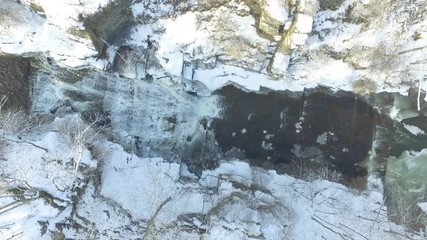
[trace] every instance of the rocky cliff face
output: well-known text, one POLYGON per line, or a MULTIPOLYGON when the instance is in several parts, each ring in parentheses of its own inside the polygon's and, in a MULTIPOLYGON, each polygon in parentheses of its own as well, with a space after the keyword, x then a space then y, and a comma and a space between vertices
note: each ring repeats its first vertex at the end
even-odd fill
MULTIPOLYGON (((253 164, 280 171, 301 160, 311 166, 330 166, 348 174, 348 183, 354 177, 383 177, 390 200, 389 205, 398 216, 398 206, 407 205, 418 215, 417 203, 426 199, 427 190, 422 171, 404 172, 421 166, 427 137, 425 93, 427 89, 425 49, 427 45, 427 1, 333 0, 258 0, 196 0, 188 1, 166 0, 132 1, 128 0, 66 1, 23 0, 19 2, 7 0, 0 7, 0 94, 10 97, 5 107, 23 108, 34 114, 62 117, 79 112, 86 123, 102 117, 104 126, 112 126, 106 138, 120 144, 127 151, 142 157, 161 157, 186 164, 197 174, 218 164, 218 159, 248 158, 253 164), (415 184, 406 184, 407 179, 421 179, 415 184), (68 9, 58 14, 59 8, 68 9), (398 198, 407 193, 409 198, 398 198)), ((409 214, 406 219, 394 218, 400 222, 415 217, 409 214)))
POLYGON ((3 111, 9 108, 20 109, 20 108, 28 112, 30 103, 29 90, 30 61, 25 58, 14 56, 5 56, 0 58, 0 96, 7 98, 2 107, 3 111))

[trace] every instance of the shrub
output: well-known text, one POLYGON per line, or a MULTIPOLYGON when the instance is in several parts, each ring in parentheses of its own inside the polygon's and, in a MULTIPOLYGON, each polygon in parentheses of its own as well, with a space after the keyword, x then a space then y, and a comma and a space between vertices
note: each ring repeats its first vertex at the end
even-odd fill
POLYGON ((11 109, 6 110, 3 108, 8 99, 6 96, 0 96, 0 128, 7 134, 16 136, 21 134, 29 130, 34 126, 34 122, 31 118, 25 111, 21 109, 16 111, 11 109))
POLYGON ((60 126, 59 131, 68 143, 71 149, 71 154, 70 159, 73 159, 74 171, 77 172, 83 157, 83 151, 85 148, 93 145, 97 139, 98 135, 106 126, 98 127, 99 122, 102 121, 102 117, 93 118, 91 122, 87 124, 77 117, 75 117, 66 119, 60 126))

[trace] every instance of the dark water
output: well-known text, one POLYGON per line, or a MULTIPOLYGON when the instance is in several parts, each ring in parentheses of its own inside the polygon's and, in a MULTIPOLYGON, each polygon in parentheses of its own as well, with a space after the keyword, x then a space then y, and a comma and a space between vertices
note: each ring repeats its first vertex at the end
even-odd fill
POLYGON ((267 162, 274 164, 285 164, 301 160, 334 166, 345 174, 356 174, 361 169, 354 164, 365 160, 372 147, 373 133, 377 118, 375 110, 366 103, 348 94, 338 97, 315 91, 300 94, 296 97, 295 93, 270 91, 264 94, 247 93, 232 86, 227 86, 216 93, 223 97, 224 108, 223 117, 212 122, 212 127, 219 145, 223 152, 238 149, 244 153, 240 156, 258 163, 267 162))

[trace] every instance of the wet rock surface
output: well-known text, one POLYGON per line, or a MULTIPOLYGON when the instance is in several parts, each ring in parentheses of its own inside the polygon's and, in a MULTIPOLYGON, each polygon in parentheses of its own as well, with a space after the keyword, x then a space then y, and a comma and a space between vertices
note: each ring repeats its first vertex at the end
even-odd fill
POLYGON ((29 88, 28 77, 30 73, 30 61, 26 58, 14 56, 0 56, 0 98, 5 95, 8 99, 3 108, 10 108, 19 109, 21 108, 25 110, 29 110, 29 88))

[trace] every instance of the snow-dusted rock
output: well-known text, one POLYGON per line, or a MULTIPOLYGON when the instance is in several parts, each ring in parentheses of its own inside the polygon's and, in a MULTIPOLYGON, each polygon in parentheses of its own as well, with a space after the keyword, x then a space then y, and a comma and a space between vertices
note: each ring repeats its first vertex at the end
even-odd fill
MULTIPOLYGON (((322 85, 332 89, 354 91, 376 106, 379 114, 394 113, 395 117, 384 125, 390 129, 372 128, 379 145, 364 146, 363 154, 370 149, 372 155, 380 159, 391 152, 400 154, 404 149, 425 148, 424 126, 426 78, 425 73, 426 25, 427 1, 337 0, 261 0, 230 1, 226 0, 149 0, 145 1, 115 0, 3 0, 0 6, 0 53, 20 55, 31 60, 29 91, 24 87, 12 88, 20 94, 29 92, 32 113, 42 114, 48 119, 62 117, 79 112, 87 122, 97 116, 104 116, 105 122, 96 127, 109 126, 103 144, 82 143, 76 152, 70 144, 78 135, 69 132, 68 141, 59 135, 58 119, 49 125, 46 120, 27 126, 18 124, 32 122, 21 115, 21 121, 8 122, 24 132, 24 136, 1 128, 0 149, 2 177, 1 185, 8 194, 1 198, 0 238, 21 237, 27 239, 75 238, 160 239, 235 239, 239 238, 292 239, 391 239, 401 237, 421 239, 426 237, 405 232, 403 228, 392 223, 385 217, 408 205, 385 202, 379 192, 364 192, 359 195, 340 185, 325 181, 306 182, 237 162, 219 163, 215 139, 209 131, 211 118, 219 117, 222 106, 214 92, 231 83, 247 91, 263 91, 267 89, 301 91, 322 85), (408 94, 403 104, 396 98, 379 94, 384 91, 408 94), (170 161, 151 157, 161 155, 170 161), (203 169, 219 165, 217 169, 203 169)), ((394 186, 402 188, 397 192, 406 197, 426 197, 422 174, 423 152, 410 154, 405 153, 388 166, 386 193, 394 186)), ((273 150, 273 145, 268 140, 277 129, 262 128, 258 132, 263 138, 257 146, 266 151, 273 150)), ((295 146, 293 155, 311 160, 320 155, 314 148, 295 146)), ((334 138, 327 128, 315 135, 313 141, 323 147, 334 138), (327 129, 329 134, 325 140, 322 136, 327 129)), ((228 134, 235 139, 252 134, 251 126, 239 126, 228 134)), ((306 130, 303 117, 291 123, 293 134, 306 130)), ((340 155, 349 154, 350 148, 332 144, 340 155)), ((402 198, 402 203, 411 203, 411 210, 422 211, 414 201, 402 198)), ((4 81, 0 80, 1 94, 5 94, 4 81)), ((343 125, 335 118, 334 129, 343 125)), ((253 119, 254 115, 245 114, 244 119, 253 119)), ((286 115, 277 111, 277 119, 286 115)))

